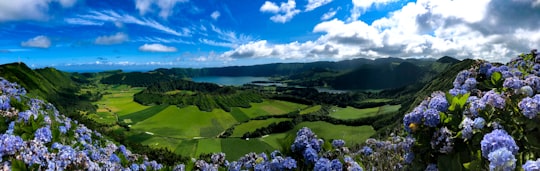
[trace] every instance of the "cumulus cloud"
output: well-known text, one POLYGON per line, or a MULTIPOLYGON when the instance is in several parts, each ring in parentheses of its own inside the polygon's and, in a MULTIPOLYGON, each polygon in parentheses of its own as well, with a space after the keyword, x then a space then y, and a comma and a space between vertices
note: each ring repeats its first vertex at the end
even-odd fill
MULTIPOLYGON (((533 48, 540 48, 540 7, 535 0, 518 0, 514 1, 498 0, 481 0, 473 2, 465 0, 420 0, 407 4, 387 16, 376 20, 369 24, 365 22, 356 20, 340 20, 336 19, 321 22, 313 28, 313 32, 323 34, 314 41, 273 44, 264 40, 246 43, 221 55, 225 57, 238 58, 279 58, 283 59, 296 58, 310 59, 314 60, 323 58, 344 59, 362 57, 369 58, 392 57, 422 57, 437 58, 447 55, 461 59, 468 58, 479 58, 491 61, 505 62, 512 57, 522 52, 526 52, 533 48)), ((367 1, 357 2, 355 6, 368 9, 377 3, 367 1)))
POLYGON ((221 15, 219 11, 215 11, 210 15, 212 19, 213 18, 215 20, 217 20, 220 16, 221 15))
POLYGON ((51 42, 49 38, 45 36, 41 35, 39 36, 37 36, 26 41, 21 42, 21 46, 26 47, 44 48, 48 48, 51 46, 51 42))
POLYGON ((151 10, 156 8, 155 7, 159 8, 159 16, 163 18, 167 18, 174 12, 173 9, 177 4, 182 3, 189 1, 190 0, 136 0, 135 3, 136 8, 142 16, 149 12, 155 12, 151 10))
POLYGON ((300 10, 296 9, 296 4, 295 0, 289 0, 286 2, 287 3, 283 2, 279 6, 273 2, 267 1, 261 6, 260 11, 275 14, 270 18, 273 22, 280 23, 285 23, 289 21, 296 15, 301 12, 300 10))
POLYGON ((0 2, 0 22, 10 21, 25 20, 45 20, 49 18, 48 14, 47 14, 49 10, 49 6, 54 3, 59 3, 62 7, 66 8, 71 7, 78 1, 74 0, 19 0, 13 1, 5 0, 0 2))
POLYGON ((94 43, 96 44, 103 45, 119 44, 124 42, 128 40, 128 36, 125 34, 120 32, 113 35, 107 36, 100 36, 96 38, 94 43))
POLYGON ((178 50, 174 47, 171 47, 160 44, 145 44, 139 47, 139 51, 150 52, 175 52, 178 50))
POLYGON ((305 11, 311 11, 317 8, 325 5, 333 1, 331 0, 308 0, 308 5, 307 3, 305 11))

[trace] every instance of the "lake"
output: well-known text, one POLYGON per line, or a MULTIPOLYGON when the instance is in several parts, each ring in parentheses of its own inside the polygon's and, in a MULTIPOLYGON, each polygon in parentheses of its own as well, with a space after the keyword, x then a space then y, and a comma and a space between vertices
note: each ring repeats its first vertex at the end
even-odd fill
POLYGON ((228 76, 206 76, 202 77, 194 77, 191 79, 195 82, 201 82, 214 83, 220 85, 235 86, 239 86, 256 81, 268 81, 270 80, 266 77, 261 77, 241 76, 234 76, 236 77, 228 76))

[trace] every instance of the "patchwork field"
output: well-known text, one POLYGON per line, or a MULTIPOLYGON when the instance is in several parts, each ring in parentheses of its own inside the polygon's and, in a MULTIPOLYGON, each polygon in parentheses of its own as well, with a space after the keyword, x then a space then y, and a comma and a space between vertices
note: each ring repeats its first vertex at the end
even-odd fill
MULTIPOLYGON (((157 148, 165 148, 185 156, 196 157, 201 153, 226 152, 228 160, 235 160, 249 152, 265 152, 269 153, 276 149, 288 148, 286 144, 290 145, 298 129, 309 126, 318 136, 327 140, 336 139, 343 139, 349 142, 362 142, 375 132, 371 126, 351 126, 335 125, 325 122, 302 122, 289 132, 268 135, 261 138, 241 139, 241 135, 267 126, 271 124, 289 120, 289 118, 271 118, 263 120, 249 120, 254 117, 273 115, 280 115, 298 111, 301 114, 308 114, 322 109, 321 105, 312 106, 277 100, 265 100, 261 103, 252 103, 250 108, 232 107, 230 113, 220 109, 215 109, 211 112, 200 111, 196 106, 187 106, 182 108, 172 105, 143 106, 133 101, 133 95, 143 89, 125 86, 110 86, 104 91, 111 92, 95 103, 99 106, 98 112, 88 116, 97 121, 104 123, 113 123, 118 120, 129 125, 130 129, 127 134, 130 141, 138 142, 157 148), (238 122, 230 138, 216 138, 224 131, 238 122)), ((359 109, 350 107, 344 108, 333 107, 330 116, 342 119, 353 119, 388 113, 399 109, 400 105, 391 105, 373 108, 359 109)), ((194 92, 182 91, 170 91, 176 94, 180 93, 189 94, 194 92)))
POLYGON ((400 105, 384 105, 386 106, 375 107, 371 108, 359 109, 351 107, 343 108, 337 107, 333 107, 330 112, 330 116, 339 119, 356 119, 373 116, 379 115, 383 115, 388 113, 397 111, 402 106, 400 105))

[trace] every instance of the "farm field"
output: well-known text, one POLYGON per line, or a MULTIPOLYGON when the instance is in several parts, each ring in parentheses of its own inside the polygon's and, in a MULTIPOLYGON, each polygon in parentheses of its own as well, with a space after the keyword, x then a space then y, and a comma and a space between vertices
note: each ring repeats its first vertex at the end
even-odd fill
POLYGON ((205 112, 201 111, 195 106, 188 106, 183 108, 179 108, 171 105, 162 111, 147 119, 136 124, 131 127, 132 130, 142 132, 150 132, 160 136, 188 139, 196 137, 215 137, 227 128, 233 125, 236 121, 230 114, 220 109, 216 109, 212 112, 205 112))
POLYGON ((402 105, 384 105, 386 106, 375 107, 371 108, 359 109, 352 107, 343 108, 337 107, 333 107, 330 112, 330 116, 339 119, 356 119, 373 116, 386 114, 392 112, 399 110, 400 106, 402 105))
POLYGON ((271 119, 261 120, 252 120, 248 122, 240 124, 241 125, 236 126, 234 131, 231 137, 243 137, 241 136, 248 132, 251 132, 259 128, 265 127, 273 123, 276 123, 284 121, 290 120, 292 119, 286 118, 269 118, 271 119))
POLYGON ((98 105, 97 113, 93 114, 89 114, 88 117, 100 123, 112 123, 116 122, 116 115, 120 116, 143 110, 149 108, 149 106, 144 106, 137 103, 133 101, 133 95, 143 90, 145 88, 135 87, 130 87, 125 85, 115 86, 104 86, 98 88, 110 93, 105 95, 98 101, 93 103, 94 105, 98 105))
MULTIPOLYGON (((290 120, 290 118, 270 118, 263 120, 249 120, 254 117, 273 115, 280 115, 298 111, 301 115, 311 113, 321 109, 322 105, 309 106, 285 101, 264 99, 262 103, 251 103, 252 107, 248 108, 233 107, 229 113, 221 109, 215 109, 211 112, 200 111, 196 106, 188 106, 180 108, 174 105, 143 106, 133 101, 133 95, 143 89, 125 86, 108 86, 105 91, 112 93, 106 95, 99 101, 95 103, 99 106, 99 112, 88 116, 103 123, 114 123, 117 119, 129 125, 131 130, 127 133, 129 141, 137 142, 157 148, 165 148, 184 156, 196 157, 201 154, 217 152, 227 152, 227 159, 235 160, 249 152, 270 152, 276 149, 283 149, 283 143, 291 142, 298 129, 306 126, 311 128, 318 136, 327 140, 336 139, 343 139, 347 142, 362 142, 374 133, 372 126, 351 126, 335 125, 325 122, 303 122, 297 125, 294 129, 284 133, 272 134, 259 138, 241 139, 241 135, 267 126, 274 123, 290 120), (238 123, 229 138, 216 138, 225 130, 238 123)), ((366 117, 398 110, 400 105, 391 105, 373 108, 359 109, 350 107, 344 108, 334 107, 330 115, 331 117, 352 119, 366 117)), ((191 93, 187 92, 175 91, 170 93, 191 93)))
POLYGON ((275 115, 286 114, 290 112, 296 111, 300 111, 308 106, 306 105, 290 102, 278 100, 263 100, 263 102, 261 103, 250 103, 252 107, 250 108, 237 108, 243 113, 250 118, 267 115, 275 115))

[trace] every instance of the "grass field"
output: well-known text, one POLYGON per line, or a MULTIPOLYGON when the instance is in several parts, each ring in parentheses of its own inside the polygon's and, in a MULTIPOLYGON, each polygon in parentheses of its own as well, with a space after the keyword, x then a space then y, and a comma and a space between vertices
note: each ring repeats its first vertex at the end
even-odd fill
POLYGON ((356 119, 373 116, 387 114, 387 113, 397 111, 402 106, 400 105, 387 105, 383 106, 370 108, 359 109, 351 107, 343 108, 337 107, 333 107, 330 112, 330 116, 339 119, 356 119))
POLYGON ((232 116, 232 115, 220 109, 216 109, 211 112, 202 112, 195 106, 188 106, 183 108, 179 108, 171 105, 162 111, 147 119, 136 124, 131 127, 133 130, 142 132, 146 131, 154 133, 156 135, 179 138, 185 138, 190 139, 196 137, 214 137, 218 135, 227 128, 233 125, 236 121, 232 116))
POLYGON ((248 122, 240 124, 241 125, 236 126, 232 135, 230 136, 233 137, 242 137, 242 135, 248 132, 252 132, 257 129, 260 128, 265 127, 273 123, 276 123, 284 121, 290 120, 292 119, 284 118, 269 118, 271 119, 261 120, 252 120, 248 122))
POLYGON ((237 108, 241 111, 247 116, 250 118, 267 115, 273 115, 286 114, 290 112, 301 110, 308 106, 304 105, 285 101, 275 100, 265 100, 261 103, 249 103, 253 106, 250 108, 237 108))
POLYGON ((257 139, 252 139, 246 140, 238 138, 227 138, 221 140, 221 148, 222 152, 226 153, 226 158, 230 160, 236 160, 248 153, 251 152, 261 153, 262 152, 266 152, 266 154, 270 154, 271 152, 275 150, 276 149, 266 143, 257 139))
POLYGON ((143 121, 166 109, 169 106, 167 105, 156 105, 158 106, 153 106, 140 111, 135 112, 127 115, 123 115, 118 118, 120 119, 118 120, 123 121, 129 124, 135 124, 139 122, 143 121))
POLYGON ((316 122, 303 122, 299 124, 292 130, 285 133, 275 134, 270 135, 267 137, 262 138, 261 137, 262 141, 266 142, 274 148, 281 149, 281 142, 287 143, 286 137, 288 136, 294 138, 297 131, 303 127, 307 127, 311 129, 319 138, 322 138, 326 141, 330 141, 334 139, 342 139, 346 141, 346 146, 362 143, 368 138, 376 132, 371 126, 355 126, 335 125, 322 121, 318 121, 316 122))
POLYGON ((315 105, 317 106, 313 106, 305 109, 301 111, 300 112, 301 115, 306 114, 312 113, 320 110, 322 107, 321 105, 315 105))
POLYGON ((389 102, 393 100, 391 99, 379 98, 377 99, 366 99, 359 102, 364 103, 374 103, 385 102, 389 102))
POLYGON ((201 154, 205 153, 206 154, 210 153, 221 152, 222 150, 222 140, 217 138, 210 138, 206 139, 202 139, 198 140, 197 149, 195 154, 198 156, 201 154))

